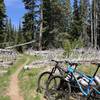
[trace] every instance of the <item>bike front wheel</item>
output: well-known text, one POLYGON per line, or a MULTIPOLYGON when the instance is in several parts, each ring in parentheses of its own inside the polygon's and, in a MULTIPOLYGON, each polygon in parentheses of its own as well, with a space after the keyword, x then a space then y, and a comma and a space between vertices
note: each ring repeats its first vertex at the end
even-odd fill
POLYGON ((46 95, 48 100, 69 100, 70 94, 71 92, 71 88, 69 83, 65 80, 64 79, 63 77, 59 76, 53 76, 53 77, 49 79, 51 80, 48 80, 46 87, 46 95))
POLYGON ((48 80, 52 75, 51 76, 51 72, 47 71, 45 72, 44 72, 39 76, 38 81, 38 85, 37 92, 43 92, 46 88, 46 84, 48 80))

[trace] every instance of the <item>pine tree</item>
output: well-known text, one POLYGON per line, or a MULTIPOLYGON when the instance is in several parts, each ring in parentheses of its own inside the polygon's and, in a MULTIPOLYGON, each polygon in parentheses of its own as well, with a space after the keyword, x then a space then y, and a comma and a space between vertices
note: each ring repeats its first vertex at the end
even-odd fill
POLYGON ((8 22, 8 18, 6 18, 6 21, 4 34, 5 38, 4 36, 4 42, 3 40, 4 43, 8 42, 8 38, 7 40, 8 36, 9 28, 8 22))
POLYGON ((70 13, 71 6, 70 5, 70 0, 66 0, 66 6, 67 12, 66 10, 68 16, 70 13))
POLYGON ((89 46, 88 45, 90 40, 89 37, 89 36, 90 32, 89 34, 90 30, 89 32, 90 28, 89 29, 90 25, 90 10, 89 12, 90 7, 89 0, 80 0, 80 17, 82 21, 82 27, 81 38, 83 38, 85 45, 89 46), (88 27, 88 31, 87 29, 88 27))
POLYGON ((39 37, 38 41, 39 41, 38 45, 38 49, 41 50, 42 50, 42 43, 43 31, 43 1, 41 0, 40 9, 40 28, 39 37))
POLYGON ((74 5, 73 6, 74 10, 73 15, 74 15, 73 19, 75 20, 79 20, 79 9, 78 4, 78 0, 74 0, 74 5))
MULTIPOLYGON (((21 22, 19 22, 19 26, 17 31, 16 32, 16 38, 15 43, 18 44, 16 45, 21 44, 26 42, 24 38, 24 32, 23 34, 22 29, 21 22)), ((25 46, 21 47, 23 46, 18 46, 20 47, 16 47, 17 50, 22 53, 24 49, 28 48, 25 46)))
POLYGON ((73 17, 71 25, 71 31, 70 31, 72 38, 71 36, 72 40, 79 38, 80 34, 81 36, 82 28, 82 20, 80 16, 78 2, 78 0, 74 0, 73 9, 73 17))
POLYGON ((23 20, 24 18, 23 23, 23 29, 24 37, 26 41, 27 42, 28 42, 34 39, 35 25, 35 17, 36 19, 35 14, 36 16, 35 12, 36 2, 35 1, 37 0, 23 0, 24 6, 25 4, 25 8, 27 11, 28 12, 24 15, 23 20))
POLYGON ((6 18, 6 19, 5 23, 6 22, 5 26, 4 37, 4 41, 3 41, 5 45, 4 47, 12 46, 13 45, 18 44, 16 43, 17 39, 17 29, 16 28, 12 23, 11 19, 6 18))
POLYGON ((100 35, 98 34, 99 32, 99 24, 100 26, 99 22, 100 18, 99 13, 100 9, 99 4, 100 6, 100 1, 98 0, 92 0, 91 3, 91 46, 95 48, 96 49, 97 49, 99 41, 99 37, 100 35))
POLYGON ((100 0, 97 0, 97 8, 98 6, 97 13, 98 13, 97 16, 97 22, 98 20, 97 25, 98 23, 97 30, 97 37, 98 35, 97 43, 100 48, 100 13, 99 15, 100 9, 100 0))
POLYGON ((3 32, 4 34, 5 22, 6 15, 5 12, 5 7, 4 0, 0 0, 0 42, 3 42, 4 40, 4 35, 3 32))
POLYGON ((65 27, 67 27, 66 31, 69 32, 70 32, 71 20, 72 22, 71 18, 72 20, 71 11, 71 1, 70 0, 66 0, 66 23, 64 24, 68 25, 65 27))
POLYGON ((43 0, 43 36, 42 43, 44 47, 50 48, 54 47, 58 47, 59 45, 57 38, 57 37, 59 34, 60 33, 65 31, 66 30, 65 21, 65 13, 64 9, 65 11, 64 7, 67 5, 62 5, 63 1, 57 0, 43 0))

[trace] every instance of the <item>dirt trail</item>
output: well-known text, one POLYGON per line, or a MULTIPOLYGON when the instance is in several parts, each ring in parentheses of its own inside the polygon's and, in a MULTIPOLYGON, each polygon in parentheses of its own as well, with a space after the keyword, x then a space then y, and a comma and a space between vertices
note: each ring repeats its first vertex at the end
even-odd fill
POLYGON ((27 59, 27 60, 23 65, 19 66, 18 70, 11 76, 10 84, 8 88, 7 95, 10 96, 11 100, 24 100, 24 99, 20 93, 19 83, 18 76, 18 75, 24 66, 28 63, 29 59, 27 59))

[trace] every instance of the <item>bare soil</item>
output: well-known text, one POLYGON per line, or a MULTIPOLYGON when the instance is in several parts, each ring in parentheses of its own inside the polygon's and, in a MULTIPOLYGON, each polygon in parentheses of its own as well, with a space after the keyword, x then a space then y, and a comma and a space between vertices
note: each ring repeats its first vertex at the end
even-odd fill
POLYGON ((18 75, 25 65, 28 63, 29 59, 27 59, 27 60, 23 65, 19 66, 19 67, 16 72, 12 75, 10 80, 10 84, 7 91, 7 97, 8 95, 11 99, 12 100, 24 100, 23 96, 20 94, 20 90, 19 85, 18 75))

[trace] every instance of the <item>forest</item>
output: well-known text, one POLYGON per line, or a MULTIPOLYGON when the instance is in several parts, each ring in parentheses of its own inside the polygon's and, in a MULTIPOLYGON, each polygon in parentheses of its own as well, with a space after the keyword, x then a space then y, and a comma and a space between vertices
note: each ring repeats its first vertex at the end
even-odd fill
POLYGON ((100 0, 21 0, 18 5, 18 0, 0 0, 0 100, 100 100, 100 41, 100 0), (11 6, 15 8, 14 11, 10 8, 10 14, 16 17, 16 19, 22 11, 17 12, 17 16, 16 16, 17 6, 21 3, 23 4, 20 8, 21 11, 23 5, 25 11, 21 18, 18 22, 18 28, 12 17, 10 17, 8 13, 7 2, 13 2, 11 6), (13 3, 16 1, 17 3, 13 3))
POLYGON ((32 43, 24 46, 20 46, 15 48, 16 49, 19 51, 22 51, 31 48, 35 50, 43 50, 57 48, 66 48, 67 45, 67 50, 70 46, 72 48, 89 47, 97 49, 100 47, 100 39, 99 41, 100 36, 99 31, 100 33, 100 0, 22 0, 23 3, 25 8, 26 12, 22 18, 23 19, 22 22, 19 22, 19 27, 17 28, 12 24, 12 20, 9 18, 8 17, 6 11, 6 5, 4 4, 4 0, 0 0, 0 48, 4 48, 15 45, 26 43, 35 40, 32 43))

